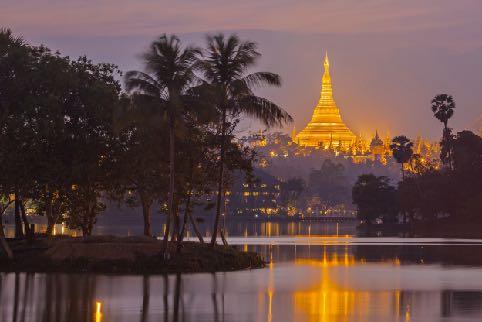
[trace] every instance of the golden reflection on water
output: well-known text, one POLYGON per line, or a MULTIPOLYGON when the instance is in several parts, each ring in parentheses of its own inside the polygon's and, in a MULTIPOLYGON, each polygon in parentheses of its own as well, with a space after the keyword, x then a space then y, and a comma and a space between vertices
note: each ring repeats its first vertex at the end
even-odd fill
MULTIPOLYGON (((75 237, 81 236, 82 234, 80 230, 73 229, 69 229, 65 224, 56 224, 53 228, 52 233, 54 236, 61 235, 65 235, 75 237)), ((12 225, 6 225, 5 228, 5 234, 7 238, 11 238, 15 237, 15 227, 12 225)), ((45 233, 47 229, 47 225, 45 224, 35 224, 35 231, 38 233, 45 233)))
MULTIPOLYGON (((410 321, 410 308, 408 305, 404 310, 400 307, 402 302, 400 290, 390 291, 362 291, 339 285, 331 275, 335 273, 338 280, 347 278, 347 271, 338 269, 358 265, 363 265, 367 262, 363 259, 356 259, 346 246, 343 254, 333 253, 329 255, 324 247, 322 259, 295 259, 294 264, 298 266, 310 266, 319 267, 320 279, 307 290, 301 290, 293 292, 293 299, 294 313, 306 316, 307 321, 315 322, 370 321, 370 315, 375 306, 378 315, 385 316, 388 321, 410 321)), ((400 266, 400 260, 396 258, 391 261, 385 261, 392 265, 400 266)))
POLYGON ((96 301, 96 305, 95 318, 95 322, 102 322, 102 302, 98 301, 96 301))

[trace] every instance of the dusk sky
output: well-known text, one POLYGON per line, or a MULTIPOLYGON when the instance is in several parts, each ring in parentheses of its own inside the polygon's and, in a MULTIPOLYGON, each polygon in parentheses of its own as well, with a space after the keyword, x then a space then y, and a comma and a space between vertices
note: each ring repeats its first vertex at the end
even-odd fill
MULTIPOLYGON (((16 34, 35 44, 41 43, 72 57, 85 54, 97 62, 113 62, 123 70, 142 68, 138 56, 153 39, 162 33, 177 33, 187 42, 202 45, 206 33, 223 32, 237 32, 242 38, 257 41, 263 56, 256 68, 280 73, 284 82, 281 88, 259 90, 259 94, 270 98, 283 107, 294 117, 297 131, 301 130, 309 120, 319 95, 322 71, 322 59, 326 50, 330 56, 335 99, 348 126, 355 132, 373 133, 377 128, 383 135, 390 128, 392 136, 403 133, 413 137, 419 134, 435 139, 441 135, 441 124, 433 118, 430 108, 430 100, 436 94, 446 92, 454 95, 457 105, 451 124, 456 130, 473 127, 482 113, 482 0, 411 0, 399 1, 377 0, 261 1, 219 1, 99 0, 72 1, 68 0, 0 0, 0 26, 11 28, 16 34)), ((283 130, 290 133, 291 125, 283 130)))

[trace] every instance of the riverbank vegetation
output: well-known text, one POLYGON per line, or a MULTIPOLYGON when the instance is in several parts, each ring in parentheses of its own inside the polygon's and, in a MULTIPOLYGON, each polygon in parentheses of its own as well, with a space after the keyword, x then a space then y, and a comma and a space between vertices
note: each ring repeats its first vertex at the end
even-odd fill
POLYGON ((439 162, 432 162, 422 159, 412 151, 412 144, 404 135, 394 138, 392 146, 394 156, 401 165, 404 172, 403 179, 395 186, 391 185, 386 177, 379 177, 369 174, 360 176, 352 191, 353 202, 357 205, 359 218, 368 226, 380 221, 386 224, 403 223, 408 230, 419 234, 435 236, 461 236, 480 237, 480 226, 482 219, 482 138, 470 131, 464 130, 454 135, 447 124, 449 119, 453 114, 455 103, 451 95, 443 94, 435 97, 432 102, 433 115, 443 123, 443 132, 441 142, 441 153, 439 162))
MULTIPOLYGON (((220 217, 226 189, 231 182, 230 177, 234 171, 249 173, 252 168, 253 152, 236 141, 233 134, 241 117, 253 117, 269 127, 291 122, 291 117, 280 107, 266 99, 255 95, 254 90, 260 86, 280 86, 279 75, 268 72, 250 72, 260 56, 255 43, 241 40, 235 35, 225 36, 221 34, 207 37, 206 49, 185 45, 175 35, 160 35, 142 56, 144 70, 122 73, 116 66, 106 63, 94 63, 86 57, 72 59, 42 46, 31 46, 4 28, 0 32, 0 184, 0 216, 12 207, 15 215, 15 237, 19 239, 36 237, 28 221, 27 208, 47 218, 47 236, 51 236, 54 225, 61 222, 87 236, 91 235, 97 217, 106 207, 105 200, 113 200, 132 206, 141 206, 144 217, 144 235, 151 236, 151 209, 156 206, 166 219, 162 251, 167 260, 170 240, 181 253, 183 238, 190 225, 200 241, 204 242, 192 214, 193 206, 203 201, 206 207, 215 206, 212 246, 216 243, 217 231, 224 238, 220 217)), ((0 219, 0 238, 8 258, 13 255, 7 244, 0 219)))
POLYGON ((168 259, 165 260, 159 255, 163 249, 163 242, 155 239, 141 236, 137 237, 89 236, 81 238, 62 237, 48 238, 42 237, 33 241, 23 240, 11 240, 10 244, 15 255, 15 260, 11 261, 4 257, 0 256, 0 266, 2 271, 49 272, 64 272, 74 273, 93 272, 117 274, 158 274, 176 272, 210 272, 262 268, 265 264, 261 257, 255 253, 241 251, 233 247, 219 245, 213 248, 208 245, 195 242, 182 242, 182 252, 178 253, 176 245, 171 243, 167 249, 168 259))

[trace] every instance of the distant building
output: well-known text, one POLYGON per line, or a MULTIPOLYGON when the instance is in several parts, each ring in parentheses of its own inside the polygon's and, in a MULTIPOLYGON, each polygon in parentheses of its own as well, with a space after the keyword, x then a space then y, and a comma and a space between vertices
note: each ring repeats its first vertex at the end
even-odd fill
POLYGON ((226 199, 227 209, 228 212, 234 215, 265 215, 270 216, 279 214, 280 210, 278 203, 280 192, 280 187, 281 181, 271 175, 260 169, 255 169, 251 180, 246 180, 242 174, 235 179, 232 189, 226 199))
POLYGON ((390 155, 390 150, 380 138, 378 134, 378 131, 376 131, 375 137, 371 140, 370 145, 370 150, 372 158, 373 161, 377 161, 386 164, 387 160, 387 156, 390 155))

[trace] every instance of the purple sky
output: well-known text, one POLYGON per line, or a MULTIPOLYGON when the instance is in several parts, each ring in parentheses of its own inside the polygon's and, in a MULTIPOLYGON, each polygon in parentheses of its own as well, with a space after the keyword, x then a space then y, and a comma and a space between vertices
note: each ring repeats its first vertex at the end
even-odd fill
POLYGON ((430 108, 430 100, 436 93, 447 92, 455 96, 457 107, 451 125, 457 130, 471 128, 482 113, 482 0, 322 0, 302 1, 274 0, 255 1, 199 0, 170 1, 148 0, 129 1, 125 0, 2 0, 0 12, 0 24, 36 44, 41 43, 74 57, 85 53, 94 60, 116 63, 124 70, 140 68, 138 56, 153 38, 162 33, 178 33, 185 41, 203 45, 205 32, 238 32, 242 37, 258 42, 263 56, 257 68, 279 73, 284 80, 281 88, 260 90, 259 94, 269 97, 291 113, 298 131, 306 124, 317 101, 321 79, 323 51, 328 50, 331 62, 335 99, 340 107, 345 121, 355 132, 373 133, 377 129, 383 133, 390 129, 392 135, 403 133, 413 137, 419 134, 435 139, 441 133, 441 124, 433 118, 430 108))

